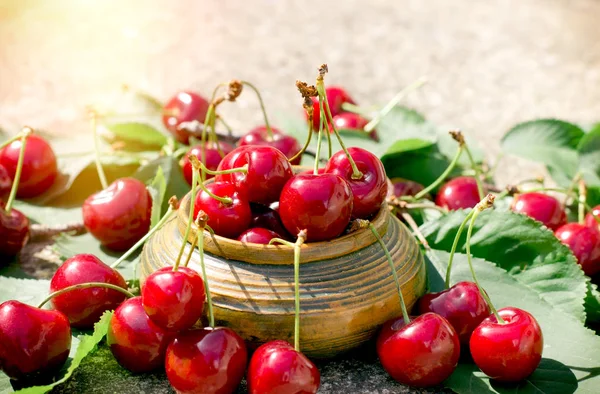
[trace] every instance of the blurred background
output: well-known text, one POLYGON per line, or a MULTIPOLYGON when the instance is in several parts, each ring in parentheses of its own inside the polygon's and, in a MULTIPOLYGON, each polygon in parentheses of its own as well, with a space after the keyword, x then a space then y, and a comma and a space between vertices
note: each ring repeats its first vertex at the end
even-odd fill
MULTIPOLYGON (((404 101, 441 127, 457 127, 478 136, 479 141, 490 157, 498 152, 500 135, 517 122, 543 116, 561 118, 585 124, 600 120, 600 0, 368 0, 323 1, 278 0, 229 1, 185 0, 103 0, 0 0, 0 126, 14 132, 24 123, 60 134, 88 133, 84 107, 110 97, 124 83, 166 100, 179 89, 195 89, 208 96, 216 84, 236 77, 254 82, 262 91, 269 111, 301 117, 301 101, 294 85, 296 78, 313 83, 319 63, 328 63, 330 72, 325 83, 343 85, 361 105, 383 104, 403 87, 424 75, 431 82, 404 101)), ((242 96, 239 106, 226 108, 229 123, 240 133, 261 122, 261 113, 253 95, 242 96)), ((521 163, 501 168, 498 181, 503 184, 523 177, 521 163)))

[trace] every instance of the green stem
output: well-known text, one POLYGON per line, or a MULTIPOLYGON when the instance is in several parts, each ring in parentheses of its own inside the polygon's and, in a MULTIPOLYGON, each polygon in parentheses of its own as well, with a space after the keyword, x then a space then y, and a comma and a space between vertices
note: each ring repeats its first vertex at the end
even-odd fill
POLYGON ((585 183, 584 183, 583 179, 579 179, 579 185, 578 208, 578 221, 580 224, 584 224, 585 220, 585 209, 587 196, 587 192, 585 183))
POLYGON ((332 155, 332 145, 331 134, 329 128, 329 122, 327 122, 325 111, 322 104, 321 106, 320 104, 320 119, 324 119, 326 120, 322 123, 324 130, 324 132, 327 137, 328 145, 328 157, 329 159, 332 155))
POLYGON ((92 111, 91 114, 91 125, 93 133, 94 142, 95 160, 96 167, 99 179, 103 189, 107 189, 108 185, 107 179, 100 159, 100 149, 98 141, 97 124, 97 117, 96 113, 92 111))
POLYGON ((183 265, 184 267, 188 267, 190 261, 193 254, 194 249, 195 249, 198 242, 198 238, 199 238, 198 234, 196 234, 191 245, 190 250, 183 265))
POLYGON ((233 136, 233 130, 228 123, 224 121, 224 120, 221 116, 217 115, 216 118, 225 128, 227 132, 227 133, 230 137, 233 136))
POLYGON ((0 144, 0 150, 18 140, 22 138, 22 134, 20 133, 17 134, 9 139, 1 143, 0 144))
POLYGON ((399 280, 393 260, 385 244, 381 238, 379 234, 373 225, 369 222, 369 227, 371 231, 376 238, 378 242, 382 248, 385 254, 389 264, 395 283, 398 293, 400 301, 403 319, 406 324, 410 323, 410 318, 406 307, 401 288, 399 280))
MULTIPOLYGON (((215 106, 211 103, 209 106, 204 122, 203 127, 201 134, 201 141, 202 145, 201 156, 201 162, 204 163, 206 162, 206 149, 207 139, 206 141, 207 135, 207 130, 209 126, 213 121, 212 119, 214 115, 215 111, 215 106)), ((203 182, 206 178, 204 171, 201 172, 200 182, 203 182)), ((217 87, 213 95, 216 93, 217 87)))
POLYGON ((344 102, 343 104, 342 102, 342 110, 348 112, 354 113, 360 115, 364 117, 371 117, 375 111, 371 111, 357 105, 348 102, 344 102))
POLYGON ((426 78, 422 77, 416 81, 411 84, 396 94, 396 96, 389 101, 384 107, 364 128, 365 132, 370 132, 374 130, 383 117, 384 117, 410 92, 417 89, 423 85, 427 82, 426 78))
POLYGON ((296 242, 294 246, 294 280, 295 288, 294 292, 295 304, 295 313, 294 336, 294 347, 297 352, 300 352, 300 304, 299 281, 300 252, 302 243, 301 238, 298 238, 299 241, 296 242))
MULTIPOLYGON (((212 198, 226 205, 230 205, 234 202, 233 201, 231 197, 222 197, 217 195, 213 193, 207 188, 206 187, 202 181, 199 181, 198 184, 199 187, 212 198)), ((192 206, 193 204, 193 200, 192 200, 192 206)))
POLYGON ((454 239, 450 254, 448 263, 447 268, 445 280, 445 287, 447 290, 450 286, 451 269, 452 271, 453 260, 459 240, 465 226, 472 216, 473 216, 474 210, 471 210, 467 215, 463 221, 458 229, 454 239))
POLYGON ((210 327, 215 328, 215 323, 213 306, 211 293, 209 285, 209 281, 207 276, 204 258, 204 249, 203 251, 204 243, 204 228, 199 228, 197 233, 198 237, 198 245, 200 257, 200 264, 202 272, 205 288, 207 298, 207 302, 209 315, 209 323, 210 327))
POLYGON ((11 211, 16 195, 19 184, 22 171, 23 164, 27 139, 32 130, 31 128, 25 127, 20 134, 21 134, 21 143, 17 165, 15 174, 9 196, 4 209, 7 214, 11 211))
POLYGON ((308 136, 306 141, 302 149, 291 158, 290 157, 289 162, 292 162, 302 155, 306 150, 309 146, 312 138, 313 130, 313 124, 312 115, 309 120, 309 127, 308 136))
POLYGON ((190 195, 190 205, 187 224, 186 229, 178 255, 175 263, 173 267, 173 271, 177 271, 183 254, 185 249, 194 218, 194 209, 196 196, 196 192, 198 183, 202 183, 198 178, 199 172, 197 168, 193 167, 192 178, 192 185, 190 195))
POLYGON ((78 290, 90 288, 105 288, 117 291, 125 295, 129 298, 135 297, 132 293, 125 289, 119 286, 108 283, 102 282, 89 282, 80 284, 72 285, 57 291, 47 296, 38 306, 38 308, 41 308, 53 298, 55 297, 74 290, 78 290))
MULTIPOLYGON (((317 145, 315 158, 314 167, 314 172, 313 170, 314 175, 318 175, 319 163, 321 155, 321 148, 323 127, 324 121, 324 119, 321 115, 320 120, 320 125, 317 138, 317 145)), ((322 106, 321 96, 320 98, 319 96, 320 105, 322 106)))
POLYGON ((437 187, 438 185, 442 183, 456 166, 461 155, 464 149, 464 145, 459 145, 456 153, 453 159, 449 165, 443 173, 431 184, 420 192, 415 195, 413 199, 417 200, 422 198, 437 187))
POLYGON ((405 205, 404 204, 404 208, 409 209, 429 209, 438 211, 444 213, 448 213, 448 210, 444 208, 434 204, 416 203, 409 203, 405 205))
POLYGON ((267 130, 269 140, 272 140, 273 136, 273 132, 271 128, 269 123, 267 114, 263 100, 261 95, 259 91, 254 85, 249 82, 245 81, 241 81, 242 84, 247 86, 251 88, 256 94, 258 98, 262 113, 263 113, 264 120, 265 122, 265 126, 267 130))
POLYGON ((466 153, 472 168, 475 172, 475 176, 474 177, 476 181, 479 197, 480 200, 484 198, 485 197, 484 190, 481 179, 481 170, 480 168, 475 161, 469 149, 467 144, 465 142, 464 147, 465 153, 466 153))
POLYGON ((213 175, 231 174, 234 173, 247 173, 248 171, 248 166, 247 164, 241 167, 231 168, 232 169, 221 170, 217 171, 217 170, 213 171, 209 169, 201 162, 199 162, 199 165, 202 170, 208 174, 213 175))

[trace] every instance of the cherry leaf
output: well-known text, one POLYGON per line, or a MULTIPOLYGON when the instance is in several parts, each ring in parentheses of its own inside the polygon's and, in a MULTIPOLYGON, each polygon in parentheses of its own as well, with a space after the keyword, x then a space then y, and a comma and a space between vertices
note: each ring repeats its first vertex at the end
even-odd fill
POLYGON ((167 183, 163 172, 162 167, 158 167, 156 175, 152 181, 147 187, 150 194, 152 198, 152 202, 151 221, 150 228, 154 227, 157 224, 161 217, 163 201, 166 193, 167 183))

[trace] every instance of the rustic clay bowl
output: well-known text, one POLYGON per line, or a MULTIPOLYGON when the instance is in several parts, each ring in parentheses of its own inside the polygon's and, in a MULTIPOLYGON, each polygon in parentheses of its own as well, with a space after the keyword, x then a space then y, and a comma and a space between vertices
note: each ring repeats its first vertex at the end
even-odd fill
MULTIPOLYGON (((363 229, 330 241, 304 244, 301 253, 300 277, 301 311, 301 350, 310 357, 323 358, 332 357, 362 344, 372 338, 382 323, 401 314, 399 299, 387 260, 381 247, 369 229, 363 229)), ((205 261, 214 307, 216 324, 232 328, 253 346, 275 339, 283 339, 293 343, 294 311, 293 248, 245 243, 217 236, 212 237, 205 232, 205 261)), ((372 221, 391 253, 401 283, 403 294, 409 310, 425 290, 426 283, 425 266, 418 245, 405 226, 384 206, 372 221)), ((141 281, 158 268, 174 264, 185 232, 190 201, 189 195, 182 200, 179 211, 146 243, 141 256, 141 281)), ((193 254, 189 266, 200 272, 198 249, 193 254)), ((193 227, 188 240, 185 257, 197 229, 193 227)))

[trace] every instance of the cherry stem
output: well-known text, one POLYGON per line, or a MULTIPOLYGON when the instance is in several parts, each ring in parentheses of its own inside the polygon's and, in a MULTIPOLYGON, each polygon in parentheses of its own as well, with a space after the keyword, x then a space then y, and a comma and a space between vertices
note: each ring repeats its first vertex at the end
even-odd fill
POLYGON ((448 213, 448 209, 438 206, 434 204, 416 203, 408 203, 402 207, 410 210, 411 209, 429 209, 438 211, 444 213, 448 213))
POLYGON ((372 116, 375 111, 366 109, 357 105, 348 102, 344 102, 343 104, 342 102, 342 108, 344 111, 354 113, 360 115, 364 117, 372 117, 372 116))
MULTIPOLYGON (((324 119, 321 115, 320 120, 320 125, 317 138, 317 146, 314 165, 314 169, 313 173, 314 175, 318 175, 319 163, 321 155, 321 150, 322 136, 324 119)), ((319 97, 320 107, 322 106, 322 103, 320 95, 319 97)))
MULTIPOLYGON (((215 322, 213 305, 211 293, 204 258, 204 231, 207 226, 208 217, 204 211, 200 211, 197 216, 196 220, 197 230, 195 242, 197 242, 200 259, 200 265, 202 273, 207 301, 209 320, 209 326, 214 329, 215 325, 215 322)), ((196 245, 191 245, 193 249, 196 245)), ((193 250, 192 249, 190 255, 190 257, 193 250)))
POLYGON ((100 149, 98 141, 97 122, 97 115, 94 110, 90 110, 89 114, 90 118, 90 122, 93 134, 94 144, 95 158, 95 162, 98 175, 101 184, 103 189, 107 189, 108 185, 107 179, 101 162, 100 155, 100 149))
POLYGON ((426 77, 422 77, 417 80, 399 92, 380 110, 371 121, 365 125, 364 129, 366 132, 370 132, 374 130, 377 126, 383 117, 389 114, 394 107, 399 104, 402 99, 410 92, 419 88, 427 82, 426 77))
POLYGON ((446 179, 456 166, 462 153, 464 149, 464 145, 460 144, 455 155, 451 162, 444 172, 431 184, 411 198, 411 200, 419 200, 425 196, 433 190, 446 179))
POLYGON ((212 175, 219 175, 237 173, 247 173, 248 171, 248 164, 245 165, 241 167, 238 167, 224 170, 214 171, 209 169, 201 162, 199 162, 199 167, 206 173, 212 175))
POLYGON ((403 319, 406 324, 410 323, 410 319, 405 303, 400 284, 399 280, 393 260, 390 254, 388 249, 375 228, 372 223, 369 223, 369 227, 371 231, 376 238, 378 242, 382 248, 385 254, 389 264, 393 277, 396 286, 400 301, 403 319))
POLYGON ((292 162, 302 155, 308 148, 310 144, 312 138, 313 130, 313 120, 312 113, 309 117, 309 127, 307 140, 301 150, 287 161, 292 162))
POLYGON ((587 189, 585 183, 583 179, 579 179, 579 185, 578 208, 578 221, 580 224, 584 224, 585 220, 585 208, 587 196, 587 189))
POLYGON ((466 142, 463 144, 463 148, 468 158, 472 168, 475 172, 475 176, 474 176, 477 186, 479 198, 482 199, 485 197, 484 190, 482 183, 481 176, 481 170, 479 166, 475 161, 466 142))
POLYGON ((271 128, 269 123, 267 114, 263 99, 259 91, 252 83, 245 81, 241 81, 242 84, 247 86, 251 88, 255 93, 256 94, 258 99, 264 119, 265 125, 267 132, 269 141, 273 139, 273 133, 272 128, 271 128))
POLYGON ((23 134, 19 133, 9 139, 1 143, 0 144, 0 150, 14 142, 20 139, 21 139, 22 135, 23 134))
POLYGON ((17 137, 20 137, 21 141, 17 166, 15 174, 9 196, 4 209, 7 214, 11 211, 16 195, 21 176, 26 146, 28 137, 33 131, 31 128, 26 126, 22 130, 17 137))
MULTIPOLYGON (((208 127, 214 122, 213 119, 215 111, 215 105, 211 103, 208 108, 203 127, 201 134, 202 149, 201 152, 201 161, 202 163, 206 162, 206 135, 208 127)), ((201 173, 201 181, 205 181, 205 174, 203 170, 201 173)), ((213 93, 213 97, 217 90, 220 85, 219 84, 213 93)), ((212 131, 214 132, 214 127, 212 131)))
POLYGON ((563 202, 563 206, 564 208, 567 204, 569 198, 569 194, 574 191, 575 186, 577 185, 582 176, 582 175, 581 171, 578 171, 573 178, 567 190, 569 191, 565 197, 565 198, 563 202))
POLYGON ((190 195, 190 205, 187 224, 186 229, 178 255, 175 263, 173 267, 173 271, 177 271, 181 261, 182 256, 184 252, 192 225, 194 212, 194 204, 196 196, 197 185, 203 182, 197 178, 199 178, 199 172, 196 166, 197 161, 192 161, 195 156, 191 155, 189 157, 192 162, 193 167, 192 176, 192 183, 190 195))
POLYGON ((320 124, 323 129, 323 131, 327 137, 328 145, 328 157, 329 159, 332 155, 332 147, 331 134, 328 126, 329 124, 326 117, 325 110, 321 102, 320 103, 320 119, 325 119, 325 121, 320 124), (324 129, 327 127, 327 130, 324 129))
POLYGON ((100 282, 89 282, 87 283, 78 284, 66 287, 51 294, 44 299, 38 306, 38 308, 41 308, 53 298, 55 297, 71 291, 76 290, 91 288, 105 288, 117 291, 125 295, 129 298, 135 297, 134 295, 126 289, 119 286, 108 283, 100 282))
POLYGON ((473 216, 474 210, 471 210, 467 215, 459 227, 456 234, 452 245, 447 267, 445 279, 445 287, 446 289, 450 288, 450 283, 451 279, 450 279, 453 262, 454 257, 459 240, 464 228, 471 218, 473 216))

